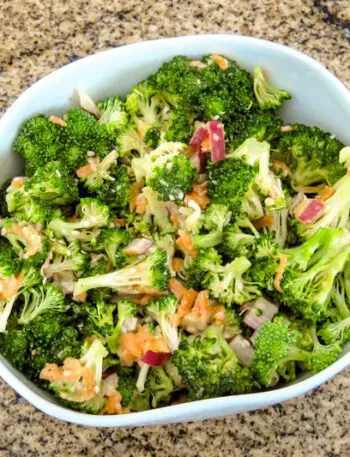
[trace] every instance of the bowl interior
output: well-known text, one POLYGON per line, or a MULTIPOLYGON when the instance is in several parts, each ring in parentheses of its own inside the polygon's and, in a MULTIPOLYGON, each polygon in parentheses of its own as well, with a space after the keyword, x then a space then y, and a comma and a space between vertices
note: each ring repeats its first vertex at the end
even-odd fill
MULTIPOLYGON (((229 35, 211 35, 204 36, 184 37, 140 43, 110 50, 75 62, 45 77, 20 96, 0 121, 0 159, 2 163, 0 183, 21 172, 21 161, 10 153, 12 143, 17 131, 23 120, 37 113, 61 114, 77 103, 75 90, 79 86, 94 99, 102 99, 110 95, 123 95, 137 83, 159 68, 162 63, 180 54, 194 58, 217 52, 235 60, 250 72, 258 64, 268 72, 272 81, 278 86, 289 91, 294 98, 286 103, 281 113, 286 122, 296 121, 311 125, 316 125, 334 134, 346 144, 350 144, 350 95, 343 85, 320 64, 306 56, 283 46, 256 39, 229 35)), ((229 397, 167 407, 148 413, 135 413, 123 416, 95 417, 71 411, 58 405, 50 394, 38 388, 0 357, 0 375, 23 396, 40 409, 62 419, 82 424, 107 426, 148 424, 198 419, 227 414, 260 407, 290 398, 318 385, 346 366, 350 361, 349 346, 336 364, 318 375, 304 378, 289 386, 271 392, 229 397)))

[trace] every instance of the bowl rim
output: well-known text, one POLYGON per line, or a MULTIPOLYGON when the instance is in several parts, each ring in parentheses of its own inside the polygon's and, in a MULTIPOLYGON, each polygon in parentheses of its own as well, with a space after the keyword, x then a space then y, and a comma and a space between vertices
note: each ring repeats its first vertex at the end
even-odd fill
MULTIPOLYGON (((247 411, 275 404, 295 397, 315 388, 335 375, 350 365, 350 351, 343 355, 335 362, 324 370, 299 381, 293 384, 263 392, 214 398, 172 405, 142 412, 136 412, 123 415, 113 415, 109 416, 97 415, 91 415, 71 410, 47 400, 21 381, 0 358, 0 374, 4 381, 30 403, 43 412, 57 419, 80 425, 105 427, 134 426, 140 425, 178 422, 194 411, 199 412, 198 418, 205 418, 210 417, 210 412, 214 409, 222 410, 224 414, 229 414, 233 407, 240 411, 247 411)), ((44 76, 24 91, 7 110, 0 120, 0 135, 4 132, 16 114, 22 103, 30 99, 33 88, 37 90, 51 84, 51 80, 65 74, 69 73, 73 67, 79 66, 88 61, 96 63, 110 55, 118 54, 121 49, 141 48, 138 51, 149 48, 155 42, 166 45, 172 41, 185 42, 192 39, 198 43, 207 41, 208 35, 214 43, 220 44, 220 40, 232 41, 232 43, 250 43, 262 48, 274 49, 292 58, 304 61, 306 65, 322 73, 329 83, 336 91, 340 92, 350 106, 350 93, 343 83, 323 65, 311 57, 302 52, 281 44, 257 38, 231 34, 202 34, 198 35, 189 35, 136 42, 86 56, 68 64, 44 76)))

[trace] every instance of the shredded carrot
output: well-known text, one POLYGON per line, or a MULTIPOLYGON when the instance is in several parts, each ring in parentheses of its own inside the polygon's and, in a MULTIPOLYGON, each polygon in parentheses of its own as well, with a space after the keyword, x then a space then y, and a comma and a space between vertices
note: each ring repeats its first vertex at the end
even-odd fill
POLYGON ((179 236, 176 240, 176 243, 179 248, 185 253, 191 256, 197 256, 199 251, 193 246, 193 240, 192 235, 190 232, 183 230, 179 230, 179 236))
POLYGON ((285 132, 289 132, 293 131, 293 127, 290 125, 284 125, 282 126, 281 126, 280 130, 283 134, 285 132))
POLYGON ((318 200, 325 201, 331 197, 333 196, 336 191, 333 187, 325 186, 321 192, 315 198, 318 200))
POLYGON ((212 54, 214 55, 211 55, 211 59, 216 62, 219 67, 223 70, 227 70, 229 66, 228 60, 221 56, 216 54, 212 54))
POLYGON ((259 230, 261 228, 267 227, 271 227, 273 223, 273 217, 270 215, 264 215, 264 216, 257 220, 253 221, 255 228, 259 230))
POLYGON ((194 149, 190 146, 189 146, 185 148, 184 153, 188 158, 192 157, 195 153, 196 152, 195 149, 194 149))
POLYGON ((129 208, 131 212, 135 210, 137 201, 137 197, 139 194, 141 190, 144 185, 144 182, 142 181, 138 182, 135 182, 131 187, 131 194, 130 199, 129 208))
POLYGON ((55 364, 46 364, 40 374, 40 378, 51 382, 60 385, 60 384, 64 385, 71 384, 75 386, 74 393, 70 393, 68 388, 66 393, 64 390, 60 393, 60 397, 73 401, 79 401, 77 402, 87 401, 96 396, 96 380, 92 370, 88 367, 83 367, 78 359, 68 358, 63 361, 63 366, 59 367, 55 364))
POLYGON ((16 277, 12 276, 2 279, 0 279, 0 298, 4 298, 8 300, 12 299, 17 293, 23 281, 24 276, 22 272, 16 277))
POLYGON ((11 182, 11 186, 18 188, 19 188, 23 187, 26 179, 25 177, 14 177, 11 182))
POLYGON ((88 160, 88 164, 85 165, 76 170, 76 175, 80 178, 86 178, 88 177, 95 172, 101 160, 97 157, 90 157, 88 160))
POLYGON ((120 413, 122 410, 121 402, 122 398, 122 396, 117 390, 116 392, 107 398, 106 407, 106 413, 109 414, 113 414, 120 413))
POLYGON ((277 171, 280 171, 284 177, 290 174, 290 169, 285 162, 278 160, 273 160, 272 163, 273 168, 277 171))
POLYGON ((177 205, 176 204, 172 202, 171 204, 172 205, 168 207, 168 211, 170 214, 170 219, 173 224, 177 227, 179 227, 181 226, 181 222, 182 216, 177 205))
POLYGON ((195 302, 190 312, 185 315, 182 320, 182 327, 186 329, 189 333, 197 333, 203 331, 208 325, 211 318, 212 312, 211 306, 209 300, 209 294, 207 290, 203 290, 198 293, 195 302))
POLYGON ((113 224, 114 222, 115 226, 120 227, 124 227, 126 226, 126 222, 125 219, 118 218, 114 218, 116 219, 113 219, 113 224))
POLYGON ((136 332, 132 332, 122 335, 120 339, 118 353, 122 363, 125 365, 129 365, 141 359, 144 354, 148 351, 159 352, 170 352, 167 343, 162 335, 153 335, 147 327, 141 326, 137 328, 136 332))
POLYGON ((281 293, 282 293, 282 289, 280 283, 281 279, 282 279, 285 268, 286 268, 288 256, 286 255, 280 255, 279 258, 279 266, 274 279, 274 283, 275 289, 281 293))
POLYGON ((76 172, 77 176, 80 178, 86 178, 90 176, 93 172, 93 168, 91 164, 87 164, 79 168, 76 172))
POLYGON ((140 294, 146 294, 154 297, 161 296, 165 294, 165 292, 163 292, 158 289, 146 286, 137 285, 139 286, 133 286, 133 290, 138 292, 140 294))
POLYGON ((192 61, 189 63, 189 67, 190 66, 194 68, 198 68, 200 69, 208 67, 206 66, 208 65, 203 62, 199 61, 192 61))
POLYGON ((187 194, 184 199, 186 206, 190 200, 194 200, 202 209, 205 209, 211 201, 211 199, 206 195, 207 189, 207 182, 203 182, 203 183, 195 185, 192 192, 187 194))
POLYGON ((171 278, 169 282, 169 288, 174 295, 176 295, 177 298, 182 299, 182 298, 187 291, 187 289, 183 286, 181 282, 174 278, 171 278))
POLYGON ((180 305, 174 317, 174 322, 178 327, 181 323, 184 316, 189 313, 192 307, 193 306, 198 294, 198 292, 192 289, 187 289, 184 293, 181 299, 180 305))
POLYGON ((20 224, 11 226, 6 230, 10 233, 13 233, 20 236, 24 238, 24 240, 28 242, 28 248, 22 258, 27 258, 33 256, 42 249, 42 237, 39 231, 34 228, 33 226, 29 225, 25 225, 21 223, 20 224))
POLYGON ((172 266, 173 270, 177 273, 183 271, 184 267, 184 259, 178 258, 179 257, 174 257, 172 261, 172 266))
POLYGON ((143 306, 148 304, 150 301, 154 299, 154 296, 146 294, 144 294, 139 300, 139 305, 143 306))
POLYGON ((201 149, 204 151, 210 151, 211 149, 211 143, 210 136, 208 133, 204 138, 201 144, 201 149))
POLYGON ((67 127, 67 123, 61 118, 57 116, 53 115, 51 115, 48 120, 52 123, 55 124, 59 125, 63 127, 67 127))
POLYGON ((74 301, 78 302, 82 302, 83 303, 87 301, 87 293, 85 292, 80 293, 82 294, 76 295, 73 297, 74 301))
POLYGON ((148 204, 148 202, 146 198, 143 194, 138 194, 136 198, 136 202, 135 211, 139 214, 144 214, 146 211, 148 204))

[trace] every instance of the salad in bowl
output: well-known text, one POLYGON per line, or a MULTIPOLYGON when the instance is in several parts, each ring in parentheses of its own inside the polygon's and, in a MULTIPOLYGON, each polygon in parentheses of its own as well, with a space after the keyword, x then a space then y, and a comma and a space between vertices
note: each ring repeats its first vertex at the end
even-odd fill
POLYGON ((80 107, 73 107, 62 115, 36 115, 24 121, 13 144, 13 152, 24 159, 24 173, 5 182, 1 195, 0 282, 0 353, 30 380, 51 392, 65 407, 91 414, 126 414, 176 403, 263 391, 294 381, 302 373, 317 373, 335 362, 350 337, 350 172, 350 148, 332 135, 315 126, 284 122, 277 110, 294 95, 271 84, 267 68, 255 67, 252 75, 235 61, 222 55, 212 54, 196 59, 176 55, 124 96, 117 95, 96 101, 80 89, 80 107))

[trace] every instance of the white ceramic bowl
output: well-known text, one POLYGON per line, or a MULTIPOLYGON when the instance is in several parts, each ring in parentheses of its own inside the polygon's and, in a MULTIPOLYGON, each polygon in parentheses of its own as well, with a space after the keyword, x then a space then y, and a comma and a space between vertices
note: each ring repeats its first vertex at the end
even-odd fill
MULTIPOLYGON (((313 59, 301 53, 284 46, 257 39, 231 35, 207 35, 182 37, 137 43, 90 56, 70 64, 45 77, 23 93, 15 102, 0 121, 0 135, 1 181, 18 174, 21 162, 10 152, 14 137, 23 120, 37 113, 61 114, 74 104, 75 87, 80 87, 96 100, 112 95, 125 93, 133 86, 175 55, 186 55, 196 58, 206 54, 217 53, 235 59, 246 69, 252 70, 255 65, 260 65, 270 73, 273 82, 293 94, 292 101, 287 102, 282 114, 286 121, 295 121, 318 126, 333 133, 346 144, 350 144, 350 94, 340 81, 313 59)), ((305 376, 290 385, 264 392, 205 400, 170 406, 150 411, 112 416, 94 416, 72 411, 62 406, 48 393, 35 386, 4 360, 0 358, 0 375, 6 382, 28 401, 44 412, 62 420, 89 426, 129 426, 187 421, 217 417, 264 407, 289 399, 313 389, 350 365, 350 348, 346 347, 339 359, 325 370, 313 376, 305 376)))

